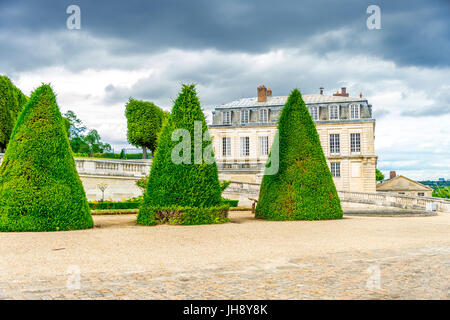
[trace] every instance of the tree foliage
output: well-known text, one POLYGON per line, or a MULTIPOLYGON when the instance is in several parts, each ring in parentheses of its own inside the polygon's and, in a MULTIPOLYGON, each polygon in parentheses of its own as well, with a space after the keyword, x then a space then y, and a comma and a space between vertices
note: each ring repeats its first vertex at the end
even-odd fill
POLYGON ((437 188, 434 188, 432 195, 434 197, 442 198, 446 198, 450 199, 450 187, 441 188, 435 187, 437 188))
POLYGON ((381 181, 385 179, 385 176, 384 175, 380 170, 376 169, 376 181, 381 181))
POLYGON ((15 125, 3 162, 0 168, 0 231, 48 231, 69 230, 89 228, 93 226, 93 222, 84 190, 76 169, 75 163, 70 148, 66 127, 59 110, 52 90, 49 85, 43 85, 34 91, 15 125))
MULTIPOLYGON (((343 213, 338 195, 319 140, 315 125, 309 113, 299 90, 293 89, 282 111, 278 124, 279 147, 273 148, 278 139, 274 140, 272 151, 279 150, 279 169, 275 175, 267 175, 267 167, 262 182, 259 197, 255 213, 256 217, 271 220, 313 220, 342 218, 343 213)), ((272 160, 276 158, 271 154, 272 160)))
POLYGON ((83 134, 88 128, 82 124, 84 123, 79 119, 77 117, 73 111, 69 110, 64 115, 64 121, 69 138, 70 144, 72 149, 74 153, 85 153, 91 155, 95 153, 100 153, 107 152, 111 150, 111 146, 107 143, 102 142, 99 134, 96 129, 89 130, 87 134, 83 134))
MULTIPOLYGON (((194 133, 200 134, 202 138, 209 135, 205 119, 194 85, 183 85, 181 92, 175 101, 172 112, 162 130, 159 144, 154 157, 146 191, 144 195, 144 200, 138 216, 138 223, 147 224, 156 224, 156 215, 163 211, 172 212, 174 216, 170 219, 171 223, 184 224, 217 223, 227 220, 220 218, 227 209, 221 201, 221 188, 218 178, 218 171, 215 161, 208 164, 203 156, 197 164, 194 160, 194 153, 196 149, 194 145, 194 133), (172 150, 182 142, 172 140, 172 135, 176 129, 183 129, 188 131, 190 139, 187 144, 190 150, 183 150, 186 154, 189 163, 174 163, 172 156, 172 150), (201 124, 196 129, 202 132, 195 132, 194 128, 196 120, 201 124)), ((212 153, 211 140, 202 139, 199 146, 203 155, 210 150, 210 156, 214 157, 212 153)))
POLYGON ((127 129, 128 127, 127 136, 128 140, 132 145, 143 148, 145 153, 148 148, 153 154, 156 149, 158 137, 164 122, 168 114, 151 102, 142 101, 130 98, 126 106, 125 114, 127 119, 127 129))
POLYGON ((0 151, 5 149, 9 141, 11 134, 13 128, 19 113, 22 111, 23 107, 27 100, 26 96, 16 87, 13 84, 8 77, 4 76, 0 76, 0 151))

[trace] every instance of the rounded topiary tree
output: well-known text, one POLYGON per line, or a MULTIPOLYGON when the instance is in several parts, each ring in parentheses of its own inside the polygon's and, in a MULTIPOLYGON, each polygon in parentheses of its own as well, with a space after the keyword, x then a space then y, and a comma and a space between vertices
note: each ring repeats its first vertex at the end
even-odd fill
POLYGON ((156 149, 158 136, 161 130, 161 128, 165 119, 165 112, 151 102, 137 100, 130 98, 127 104, 125 113, 127 120, 127 136, 128 140, 132 145, 143 147, 143 158, 146 159, 146 153, 147 147, 153 154, 156 149))
POLYGON ((160 222, 168 222, 174 224, 201 224, 218 223, 227 221, 228 206, 223 203, 221 197, 221 188, 218 178, 218 171, 212 152, 212 148, 206 123, 194 85, 183 85, 182 90, 175 102, 171 114, 163 127, 153 162, 142 204, 139 212, 137 221, 141 224, 150 225, 160 222))
MULTIPOLYGON (((281 113, 278 124, 278 139, 274 139, 273 151, 278 151, 278 170, 275 174, 267 175, 268 167, 262 181, 259 198, 255 212, 255 217, 271 220, 313 220, 342 218, 343 213, 338 195, 320 143, 319 137, 312 119, 298 89, 294 89, 290 95, 281 113)), ((270 154, 271 162, 277 161, 277 154, 270 154)))
POLYGON ((3 162, 0 168, 0 231, 49 231, 83 229, 93 227, 93 222, 84 190, 76 169, 64 122, 61 115, 53 92, 50 86, 43 85, 34 91, 19 117, 13 130, 3 162))

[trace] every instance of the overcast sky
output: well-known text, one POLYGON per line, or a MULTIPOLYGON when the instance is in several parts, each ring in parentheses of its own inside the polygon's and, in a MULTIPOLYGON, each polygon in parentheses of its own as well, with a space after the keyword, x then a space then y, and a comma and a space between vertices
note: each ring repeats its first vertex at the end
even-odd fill
POLYGON ((117 152, 127 145, 124 106, 129 97, 152 101, 166 110, 170 109, 182 83, 196 83, 201 102, 207 116, 214 106, 240 98, 256 96, 256 87, 262 83, 271 88, 274 95, 287 95, 296 86, 305 94, 318 93, 320 85, 324 87, 328 96, 344 85, 352 96, 358 96, 361 91, 373 106, 376 123, 376 150, 379 168, 387 175, 390 169, 414 179, 450 178, 450 1, 360 1, 299 1, 200 0, 128 1, 0 0, 0 74, 6 74, 27 95, 42 83, 52 83, 61 111, 73 110, 89 128, 96 128, 104 140, 114 146, 117 152), (81 29, 69 30, 66 25, 68 6, 74 4, 81 8, 81 29), (368 30, 366 21, 370 15, 365 11, 373 3, 381 8, 381 29, 368 30))

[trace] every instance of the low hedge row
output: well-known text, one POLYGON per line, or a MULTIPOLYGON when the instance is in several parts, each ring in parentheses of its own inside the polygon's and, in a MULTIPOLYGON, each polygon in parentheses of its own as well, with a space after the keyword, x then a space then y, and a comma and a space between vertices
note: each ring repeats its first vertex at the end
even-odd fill
POLYGON ((237 207, 238 205, 239 200, 235 200, 223 199, 223 203, 230 205, 228 206, 231 207, 237 207))
POLYGON ((122 202, 102 201, 100 202, 89 202, 89 206, 90 208, 95 210, 110 209, 135 209, 139 208, 141 202, 137 201, 133 202, 130 201, 122 202))
POLYGON ((137 221, 138 224, 147 225, 151 225, 167 223, 174 225, 189 225, 212 224, 218 224, 228 222, 228 212, 229 208, 228 204, 218 206, 205 208, 195 207, 185 207, 177 206, 159 207, 145 206, 141 208, 138 214, 137 221))

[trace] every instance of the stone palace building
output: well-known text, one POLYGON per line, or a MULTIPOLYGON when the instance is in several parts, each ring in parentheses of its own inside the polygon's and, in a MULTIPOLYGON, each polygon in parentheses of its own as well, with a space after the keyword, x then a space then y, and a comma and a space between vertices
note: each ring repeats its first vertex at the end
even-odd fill
MULTIPOLYGON (((324 96, 322 87, 319 94, 304 94, 303 98, 315 123, 320 138, 321 144, 336 186, 339 191, 376 192, 376 185, 375 172, 377 159, 374 148, 374 142, 375 120, 372 116, 372 107, 361 94, 357 98, 349 96, 345 87, 331 96, 324 96)), ((257 97, 241 99, 220 105, 213 112, 213 120, 209 129, 218 166, 220 179, 245 182, 261 182, 265 165, 273 140, 281 110, 286 102, 288 96, 272 96, 272 91, 261 84, 257 89, 257 97)))

